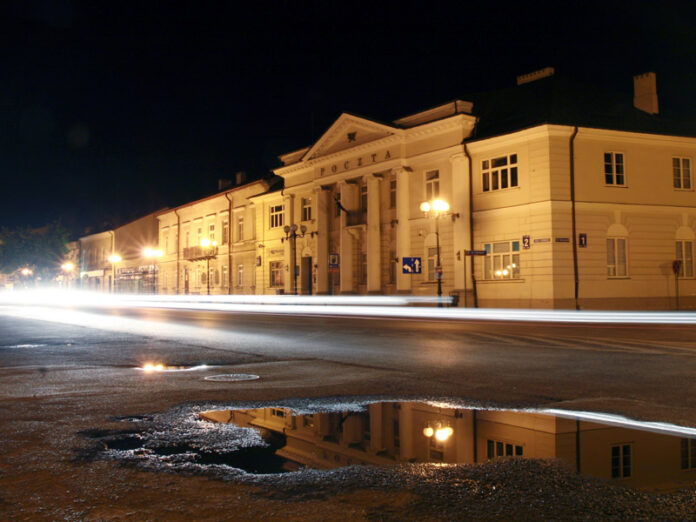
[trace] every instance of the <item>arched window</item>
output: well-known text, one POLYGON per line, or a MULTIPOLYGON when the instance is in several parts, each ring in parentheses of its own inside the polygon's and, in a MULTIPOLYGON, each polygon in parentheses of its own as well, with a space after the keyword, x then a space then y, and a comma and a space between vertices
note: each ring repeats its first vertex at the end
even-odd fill
POLYGON ((615 223, 608 228, 606 244, 607 252, 607 276, 611 278, 623 278, 628 277, 628 232, 625 226, 615 223))

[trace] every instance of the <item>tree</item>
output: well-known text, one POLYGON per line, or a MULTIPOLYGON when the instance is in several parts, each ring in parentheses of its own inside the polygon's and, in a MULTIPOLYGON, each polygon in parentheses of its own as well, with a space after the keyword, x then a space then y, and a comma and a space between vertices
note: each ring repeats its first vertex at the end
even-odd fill
POLYGON ((39 276, 45 280, 51 280, 59 270, 67 251, 68 231, 57 221, 40 228, 21 227, 12 229, 6 227, 0 228, 0 273, 11 273, 24 267, 31 268, 35 276, 39 276))

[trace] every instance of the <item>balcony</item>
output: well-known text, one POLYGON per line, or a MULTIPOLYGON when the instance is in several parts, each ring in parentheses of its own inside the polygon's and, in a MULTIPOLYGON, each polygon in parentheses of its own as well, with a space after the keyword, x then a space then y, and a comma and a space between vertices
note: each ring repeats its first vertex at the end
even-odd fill
POLYGON ((183 258, 188 261, 195 261, 211 259, 217 256, 218 250, 217 246, 204 247, 200 246, 195 246, 191 247, 185 247, 183 250, 183 258))

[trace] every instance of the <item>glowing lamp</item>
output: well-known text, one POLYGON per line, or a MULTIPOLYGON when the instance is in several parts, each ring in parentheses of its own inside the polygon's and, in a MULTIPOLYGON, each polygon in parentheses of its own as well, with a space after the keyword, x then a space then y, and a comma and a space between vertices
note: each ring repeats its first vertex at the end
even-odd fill
POLYGON ((436 440, 443 442, 447 440, 451 437, 453 433, 453 429, 450 427, 443 427, 445 428, 440 428, 436 430, 435 435, 436 440))
POLYGON ((27 276, 33 274, 33 272, 31 269, 27 268, 23 268, 21 271, 21 274, 25 276, 27 276))
POLYGON ((113 263, 117 263, 121 261, 122 261, 122 257, 120 255, 113 253, 108 259, 109 262, 113 263))
POLYGON ((429 202, 425 201, 427 202, 422 202, 420 206, 420 210, 427 213, 428 212, 431 210, 431 206, 429 202))
POLYGON ((429 427, 424 428, 423 433, 426 437, 432 437, 434 433, 434 429, 432 427, 428 426, 429 427))
POLYGON ((72 262, 67 262, 61 265, 61 269, 66 272, 71 272, 74 270, 75 266, 72 262))
POLYGON ((447 212, 450 208, 449 204, 445 201, 440 199, 437 199, 433 201, 432 205, 432 209, 437 212, 447 212))

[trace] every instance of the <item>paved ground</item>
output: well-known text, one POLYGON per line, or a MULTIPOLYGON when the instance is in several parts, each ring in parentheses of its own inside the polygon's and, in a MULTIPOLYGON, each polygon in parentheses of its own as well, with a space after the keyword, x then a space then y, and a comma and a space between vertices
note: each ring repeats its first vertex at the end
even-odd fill
POLYGON ((696 426, 696 351, 692 327, 601 328, 597 327, 352 319, 151 311, 113 312, 105 316, 40 312, 46 321, 35 321, 27 309, 10 317, 0 310, 0 512, 11 518, 147 518, 160 519, 183 518, 256 518, 276 512, 299 518, 398 518, 411 510, 413 492, 401 491, 386 495, 374 490, 354 490, 295 502, 286 497, 274 499, 256 485, 224 482, 210 478, 146 472, 109 462, 79 460, 86 443, 81 430, 124 428, 113 417, 163 411, 183 403, 210 401, 271 401, 295 397, 324 397, 340 395, 378 395, 396 397, 438 396, 464 398, 480 404, 555 406, 621 413, 631 416, 696 426), (133 369, 150 360, 175 365, 214 364, 208 371, 147 375, 133 369), (257 381, 221 384, 202 380, 202 376, 217 373, 255 373, 262 377, 257 381))

